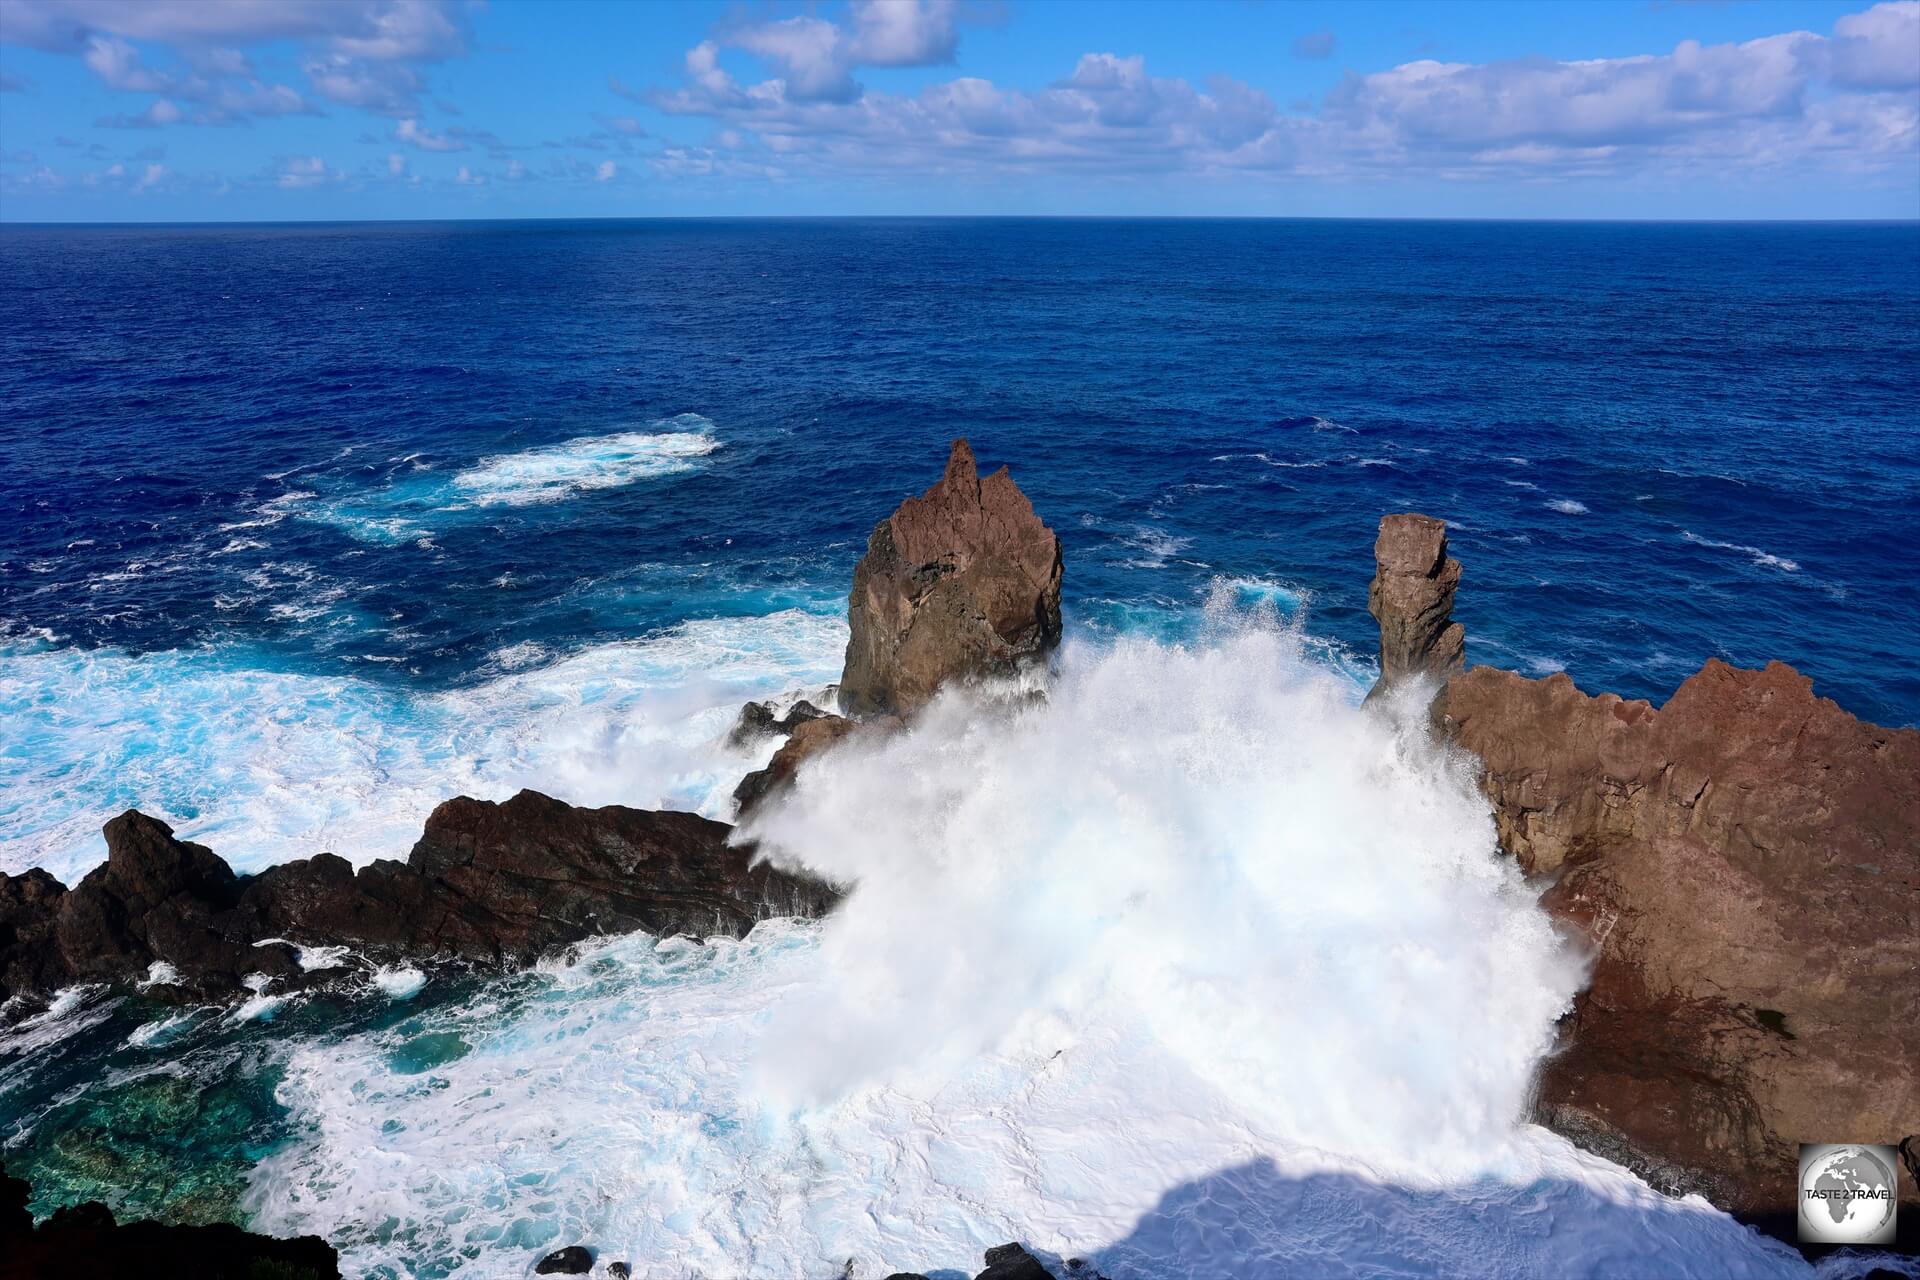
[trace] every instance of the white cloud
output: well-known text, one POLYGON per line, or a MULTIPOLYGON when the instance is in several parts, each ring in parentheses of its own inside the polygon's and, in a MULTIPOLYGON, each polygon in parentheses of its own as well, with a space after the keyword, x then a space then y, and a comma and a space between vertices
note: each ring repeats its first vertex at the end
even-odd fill
POLYGON ((408 168, 408 159, 399 152, 388 153, 387 160, 387 169, 389 176, 400 177, 406 175, 408 168))
POLYGON ((609 160, 600 162, 595 172, 595 180, 602 183, 611 181, 616 175, 617 169, 615 162, 609 160))
POLYGON ((850 47, 851 60, 862 65, 885 66, 921 66, 952 63, 957 47, 956 0, 852 0, 851 13, 853 30, 850 47))
POLYGON ((240 47, 290 40, 304 47, 302 65, 315 93, 328 101, 397 117, 416 114, 423 80, 409 63, 434 63, 464 54, 468 46, 467 7, 452 0, 5 0, 5 21, 0 23, 0 40, 76 55, 111 89, 159 94, 200 107, 185 118, 193 124, 227 124, 249 117, 313 112, 302 96, 289 86, 264 84, 240 47), (169 49, 191 72, 183 73, 146 66, 131 40, 169 49))
POLYGON ((461 185, 484 185, 487 180, 485 173, 477 174, 470 170, 468 166, 462 165, 458 169, 454 179, 455 183, 461 185))
POLYGON ((411 145, 420 150, 432 152, 456 152, 468 150, 467 144, 461 139, 433 132, 421 126, 416 119, 408 118, 398 122, 393 131, 393 140, 411 145))
POLYGON ((424 87, 421 76, 409 66, 396 63, 369 63, 337 54, 307 59, 303 68, 316 93, 334 103, 401 118, 418 112, 418 96, 424 87))
POLYGON ((463 7, 450 0, 7 0, 3 40, 58 52, 72 51, 97 31, 172 46, 234 46, 290 40, 322 44, 350 56, 380 59, 437 60, 463 53, 468 42, 463 7))
POLYGON ((1831 72, 1834 82, 1853 88, 1874 89, 1912 88, 1920 84, 1920 0, 1898 0, 1894 3, 1882 3, 1864 12, 1843 17, 1836 21, 1831 49, 1831 72))
MULTIPOLYGON (((721 147, 738 163, 775 160, 784 170, 866 174, 974 171, 1234 174, 1267 173, 1321 177, 1423 174, 1460 179, 1522 171, 1532 176, 1571 177, 1651 169, 1744 171, 1786 165, 1859 170, 1915 169, 1920 100, 1920 0, 1897 0, 1838 20, 1833 37, 1797 31, 1736 44, 1684 42, 1666 54, 1573 61, 1534 59, 1485 64, 1415 61, 1372 74, 1349 75, 1316 111, 1282 111, 1262 90, 1221 76, 1198 88, 1183 79, 1152 76, 1143 57, 1092 51, 1052 88, 1021 91, 969 76, 934 84, 911 96, 864 90, 847 78, 862 8, 846 29, 812 17, 731 30, 720 40, 761 55, 776 74, 758 83, 740 83, 722 67, 714 40, 688 50, 684 83, 650 98, 663 111, 713 120, 721 147)), ((683 175, 722 171, 711 149, 675 147, 655 157, 656 169, 683 175)), ((902 41, 892 47, 929 56, 945 45, 902 41)))
POLYGON ((343 175, 326 164, 319 155, 286 157, 281 160, 275 178, 276 185, 284 189, 300 189, 331 185, 341 181, 343 175))

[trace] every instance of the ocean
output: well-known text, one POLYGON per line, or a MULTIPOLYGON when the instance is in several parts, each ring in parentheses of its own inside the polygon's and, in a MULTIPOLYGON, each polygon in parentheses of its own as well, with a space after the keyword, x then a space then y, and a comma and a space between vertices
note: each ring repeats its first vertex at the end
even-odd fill
POLYGON ((1706 659, 1791 662, 1850 711, 1888 726, 1919 724, 1920 227, 1905 225, 883 219, 0 228, 0 871, 43 865, 70 883, 103 858, 100 823, 135 805, 247 870, 330 849, 357 863, 404 855, 438 800, 534 787, 571 801, 727 812, 732 785, 764 755, 723 741, 742 701, 828 685, 839 672, 850 571, 874 522, 937 479, 952 437, 1013 476, 1064 540, 1066 633, 1055 696, 1011 726, 945 707, 909 740, 841 765, 769 820, 768 839, 862 889, 832 922, 766 924, 741 943, 614 938, 501 979, 372 971, 359 992, 182 1012, 86 989, 0 1036, 0 1155, 35 1184, 37 1210, 97 1195, 139 1212, 326 1234, 366 1276, 521 1275, 542 1251, 578 1240, 675 1274, 834 1276, 968 1265, 1004 1238, 1094 1258, 1111 1276, 1469 1275, 1803 1275, 1798 1254, 1521 1122, 1529 1078, 1582 972, 1507 864, 1465 779, 1422 772, 1353 705, 1372 676, 1371 543, 1381 513, 1417 509, 1449 520, 1470 659, 1659 702, 1706 659))

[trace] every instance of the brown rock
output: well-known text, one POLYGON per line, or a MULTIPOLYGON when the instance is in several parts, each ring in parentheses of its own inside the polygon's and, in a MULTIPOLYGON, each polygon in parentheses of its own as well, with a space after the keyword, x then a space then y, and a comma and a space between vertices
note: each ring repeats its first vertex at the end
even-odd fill
POLYGON ((1438 685, 1464 666, 1464 628, 1450 617, 1461 574, 1460 562, 1447 556, 1446 523, 1420 514, 1404 513, 1383 516, 1375 546, 1376 572, 1369 589, 1369 610, 1380 626, 1380 677, 1368 695, 1369 702, 1410 680, 1430 678, 1438 685))
POLYGON ((742 819, 770 797, 791 785, 793 777, 802 764, 863 726, 841 716, 821 715, 800 722, 793 727, 786 741, 765 767, 747 775, 737 787, 733 796, 737 816, 742 819))
POLYGON ((910 713, 924 705, 944 681, 1007 673, 1048 653, 1060 640, 1061 549, 1057 536, 1039 519, 1004 467, 982 481, 966 440, 955 440, 943 479, 919 498, 910 498, 875 528, 856 571, 849 606, 850 639, 839 694, 842 711, 855 716, 910 713))
POLYGON ((1563 673, 1538 681, 1483 666, 1448 682, 1447 723, 1457 742, 1480 757, 1501 843, 1531 872, 1557 877, 1543 904, 1595 947, 1593 980, 1563 1027, 1563 1047, 1543 1068, 1538 1105, 1542 1121, 1676 1191, 1700 1191, 1721 1206, 1763 1219, 1792 1214, 1799 1141, 1891 1142, 1920 1128, 1920 1061, 1910 1042, 1920 1019, 1920 731, 1880 729, 1815 696, 1809 680, 1780 662, 1754 672, 1712 660, 1662 707, 1581 693, 1563 673))

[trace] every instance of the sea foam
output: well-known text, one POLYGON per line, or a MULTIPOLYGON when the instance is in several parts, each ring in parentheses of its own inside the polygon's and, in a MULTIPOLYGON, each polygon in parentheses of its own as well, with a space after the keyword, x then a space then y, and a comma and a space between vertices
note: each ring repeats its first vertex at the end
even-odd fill
POLYGON ((699 459, 720 448, 709 420, 697 414, 685 414, 653 424, 656 430, 581 437, 552 446, 490 458, 453 476, 451 484, 477 505, 527 505, 556 501, 582 491, 620 487, 645 478, 689 471, 699 459))
POLYGON ((858 882, 842 910, 824 922, 769 920, 742 941, 603 939, 391 1027, 294 1046, 278 1096, 299 1136, 255 1169, 247 1204, 263 1229, 327 1234, 352 1270, 409 1274, 464 1253, 481 1274, 519 1274, 547 1249, 579 1241, 611 1260, 672 1260, 676 1274, 796 1277, 966 1267, 985 1246, 1017 1237, 1050 1257, 1087 1256, 1115 1280, 1261 1275, 1805 1275, 1803 1262, 1695 1199, 1668 1201, 1622 1170, 1522 1121, 1531 1072, 1583 971, 1508 860, 1468 779, 1419 739, 1355 708, 1350 683, 1315 666, 1285 627, 1238 627, 1191 647, 1134 641, 1072 649, 1046 701, 1009 709, 944 697, 911 732, 823 757, 748 833, 785 858, 858 882))
POLYGON ((0 872, 42 866, 69 884, 105 857, 100 825, 131 806, 168 821, 182 838, 206 843, 242 872, 329 850, 361 865, 376 857, 405 858, 432 807, 457 794, 500 800, 527 786, 579 803, 674 807, 729 817, 731 789, 743 773, 762 764, 772 744, 729 749, 723 739, 742 701, 833 679, 845 647, 845 623, 836 617, 788 609, 765 616, 693 621, 642 640, 598 646, 459 690, 415 694, 354 677, 308 675, 265 669, 251 651, 236 648, 132 655, 23 642, 0 653, 0 872))

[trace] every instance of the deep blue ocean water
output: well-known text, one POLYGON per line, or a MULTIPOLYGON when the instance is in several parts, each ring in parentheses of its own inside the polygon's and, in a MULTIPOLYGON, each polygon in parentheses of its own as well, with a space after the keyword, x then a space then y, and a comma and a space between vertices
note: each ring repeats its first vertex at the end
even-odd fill
MULTIPOLYGON (((329 847, 356 859, 402 854, 435 800, 535 784, 572 800, 717 808, 745 765, 714 747, 740 700, 832 679, 850 570, 874 521, 938 477, 950 437, 967 435, 986 465, 1005 463, 1065 541, 1070 631, 1196 636, 1207 600, 1277 605, 1358 683, 1368 677, 1375 632, 1364 607, 1377 517, 1414 508, 1451 521, 1471 659, 1659 700, 1707 658, 1792 661, 1850 710, 1887 724, 1920 722, 1920 376, 1920 228, 1907 226, 877 220, 0 229, 0 870, 44 863, 70 879, 99 858, 99 822, 136 803, 247 867, 329 847)), ((628 1115, 670 1052, 632 1048, 651 1015, 624 975, 598 1014, 563 967, 469 994, 432 986, 419 1007, 291 1005, 269 1039, 249 1025, 75 995, 71 1010, 0 1040, 0 1138, 53 1204, 99 1193, 168 1217, 245 1217, 258 1161, 292 1159, 263 1185, 310 1187, 328 1149, 381 1206, 401 1201, 360 1148, 418 1127, 422 1168, 463 1154, 488 1177, 517 1171, 482 1120, 432 1110, 444 1075, 503 1089, 583 1022, 598 1054, 629 1054, 594 1116, 628 1115), (558 1031, 512 1012, 521 986, 554 1005, 558 1031), (377 1140, 352 1124, 398 1107, 377 1140)), ((443 1275, 476 1256, 524 1261, 602 1211, 591 1159, 504 1188, 454 1254, 438 1255, 473 1193, 382 1225, 345 1207, 311 1222, 395 1274, 443 1275)), ((1440 1211, 1463 1257, 1562 1196, 1544 1180, 1440 1211)), ((1600 1200, 1547 1214, 1607 1257, 1642 1229, 1600 1200)), ((575 1062, 543 1075, 564 1114, 603 1072, 575 1062)), ((305 1218, 255 1186, 253 1208, 284 1230, 305 1218)), ((707 1085, 696 1073, 658 1086, 680 1106, 707 1085)), ((625 943, 628 968, 681 964, 625 943)), ((735 1043, 735 1024, 713 1014, 714 1046, 735 1043)))

